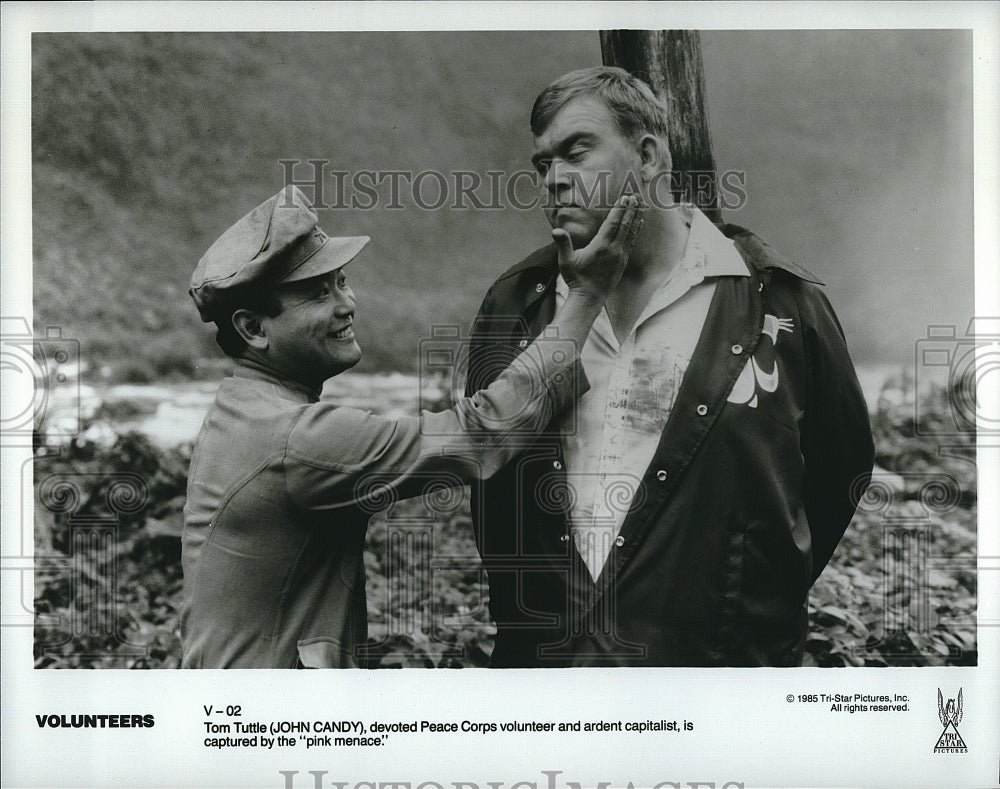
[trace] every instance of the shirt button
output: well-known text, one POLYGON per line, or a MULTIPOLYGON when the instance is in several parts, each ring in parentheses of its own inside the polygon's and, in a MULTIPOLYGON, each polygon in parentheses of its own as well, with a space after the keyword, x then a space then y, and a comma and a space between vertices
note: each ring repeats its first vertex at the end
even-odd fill
POLYGON ((545 287, 544 283, 537 283, 535 287, 536 292, 540 293, 544 291, 545 287))
POLYGON ((696 410, 699 416, 705 416, 708 412, 708 407, 703 404, 698 405, 696 410))
POLYGON ((740 355, 743 351, 743 347, 739 344, 734 344, 731 348, 732 354, 736 355, 740 355))
POLYGON ((625 542, 625 538, 621 536, 617 536, 615 540, 615 544, 618 548, 623 546, 625 542))
POLYGON ((666 471, 661 469, 657 471, 656 476, 660 482, 664 482, 667 478, 668 475, 666 471))
POLYGON ((519 347, 523 348, 527 346, 528 345, 528 341, 527 339, 523 339, 518 342, 519 347))
POLYGON ((552 465, 554 469, 558 470, 562 470, 563 466, 563 465, 560 460, 555 460, 552 465))

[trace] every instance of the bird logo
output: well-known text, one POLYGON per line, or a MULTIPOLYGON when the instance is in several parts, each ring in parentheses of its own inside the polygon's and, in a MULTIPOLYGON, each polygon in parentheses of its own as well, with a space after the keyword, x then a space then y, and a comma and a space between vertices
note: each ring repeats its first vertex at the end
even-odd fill
POLYGON ((758 404, 758 391, 770 393, 776 391, 779 383, 779 371, 775 349, 780 331, 793 333, 793 321, 789 318, 779 318, 771 314, 765 314, 762 329, 762 339, 754 353, 748 360, 736 381, 728 398, 728 402, 747 405, 752 408, 756 408, 758 404), (764 337, 770 339, 769 343, 764 341, 764 337))

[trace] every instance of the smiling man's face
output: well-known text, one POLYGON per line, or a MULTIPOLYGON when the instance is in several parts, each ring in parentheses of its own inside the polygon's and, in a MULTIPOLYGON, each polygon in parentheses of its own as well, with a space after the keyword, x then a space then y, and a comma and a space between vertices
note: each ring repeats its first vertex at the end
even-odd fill
POLYGON ((278 285, 276 292, 282 306, 281 314, 273 317, 262 316, 260 320, 268 341, 266 356, 271 364, 290 378, 319 389, 324 381, 356 365, 361 359, 361 351, 354 334, 355 298, 342 268, 323 275, 296 282, 278 285))
POLYGON ((566 229, 576 249, 584 246, 592 240, 622 190, 630 180, 633 185, 641 183, 640 171, 641 157, 638 145, 624 138, 606 104, 598 96, 580 96, 569 101, 557 112, 547 127, 534 140, 533 164, 542 180, 544 210, 551 227, 566 229))

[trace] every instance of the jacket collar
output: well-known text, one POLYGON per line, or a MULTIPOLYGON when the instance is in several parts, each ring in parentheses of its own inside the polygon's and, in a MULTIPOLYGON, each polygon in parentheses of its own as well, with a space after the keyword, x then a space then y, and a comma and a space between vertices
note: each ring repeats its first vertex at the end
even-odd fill
POLYGON ((825 284, 815 275, 803 267, 787 258, 752 232, 740 226, 726 223, 718 226, 721 232, 733 241, 749 264, 764 276, 768 277, 771 270, 776 269, 782 270, 808 282, 821 285, 825 284))
MULTIPOLYGON (((817 276, 805 268, 787 258, 751 231, 738 225, 726 223, 717 226, 726 237, 731 239, 750 266, 768 277, 771 270, 778 269, 787 272, 800 279, 819 285, 824 284, 817 276)), ((554 282, 558 269, 556 248, 554 244, 550 244, 533 252, 502 275, 498 280, 504 280, 531 270, 538 270, 540 278, 554 282)))
POLYGON ((305 402, 314 403, 318 401, 321 392, 296 381, 279 376, 275 372, 252 360, 238 357, 233 372, 233 377, 267 382, 279 387, 292 394, 295 398, 305 402))
POLYGON ((540 269, 553 278, 558 271, 557 254, 555 243, 551 243, 541 248, 537 249, 518 263, 513 266, 497 279, 504 280, 533 269, 540 269))

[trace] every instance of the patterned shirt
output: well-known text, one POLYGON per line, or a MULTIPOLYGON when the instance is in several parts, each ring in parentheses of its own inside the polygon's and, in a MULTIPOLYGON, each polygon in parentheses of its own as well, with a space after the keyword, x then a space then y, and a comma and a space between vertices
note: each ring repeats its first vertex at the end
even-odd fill
MULTIPOLYGON (((613 543, 632 504, 642 476, 652 458, 703 327, 718 276, 749 276, 749 272, 736 247, 699 211, 691 206, 680 206, 690 230, 683 257, 652 296, 624 341, 619 343, 605 309, 596 320, 580 355, 592 389, 580 399, 575 414, 565 414, 560 423, 566 464, 571 528, 576 546, 595 580, 599 577, 613 543)), ((557 305, 565 300, 568 288, 561 276, 557 280, 557 305)))

